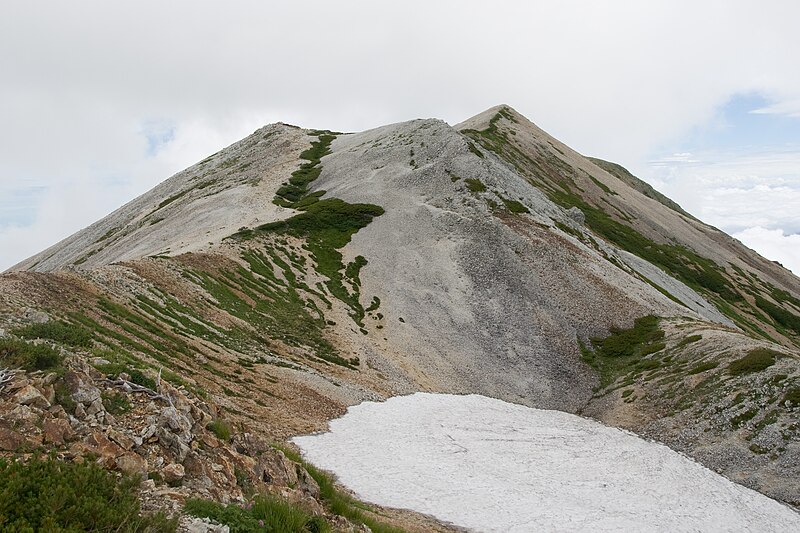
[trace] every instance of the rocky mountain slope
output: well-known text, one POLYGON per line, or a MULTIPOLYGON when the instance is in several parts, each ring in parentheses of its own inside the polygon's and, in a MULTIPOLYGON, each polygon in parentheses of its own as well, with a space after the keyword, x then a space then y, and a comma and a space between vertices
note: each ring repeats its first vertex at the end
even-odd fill
MULTIPOLYGON (((791 504, 800 505, 800 427, 800 279, 697 219, 617 165, 579 155, 506 106, 498 106, 453 127, 439 120, 415 120, 351 135, 272 124, 178 174, 103 219, 0 275, 0 342, 38 342, 62 350, 86 374, 106 385, 134 372, 169 383, 235 427, 230 445, 247 433, 269 443, 321 428, 351 404, 417 391, 482 394, 530 406, 576 412, 658 439, 733 479, 791 504), (79 331, 90 341, 74 347, 49 330, 79 331), (30 328, 38 320, 54 327, 30 328)), ((243 497, 230 483, 210 492, 204 471, 182 485, 190 493, 217 499, 243 497)), ((72 442, 87 446, 100 438, 78 430, 87 418, 74 408, 59 417, 70 425, 72 442)), ((164 464, 135 441, 141 471, 156 472, 164 464)), ((67 373, 55 377, 20 374, 14 380, 56 380, 37 389, 67 385, 67 373)), ((105 436, 118 428, 104 420, 95 422, 105 436)), ((163 460, 187 468, 184 459, 170 455, 163 460)), ((2 422, 23 439, 29 432, 16 430, 4 415, 2 422)), ((398 518, 406 528, 424 518, 398 518)))

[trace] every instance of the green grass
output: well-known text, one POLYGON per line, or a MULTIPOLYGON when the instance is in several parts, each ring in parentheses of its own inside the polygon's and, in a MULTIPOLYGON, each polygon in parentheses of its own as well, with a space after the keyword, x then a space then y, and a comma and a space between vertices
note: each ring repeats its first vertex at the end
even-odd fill
MULTIPOLYGON (((330 152, 329 146, 336 136, 329 132, 313 132, 319 137, 300 157, 306 161, 278 191, 273 203, 286 207, 295 208, 301 212, 287 219, 252 228, 242 228, 230 238, 246 240, 265 235, 289 235, 303 240, 316 265, 316 271, 327 278, 325 284, 330 294, 349 307, 349 315, 364 334, 365 311, 360 302, 360 269, 368 263, 362 255, 345 265, 340 249, 350 242, 353 235, 383 213, 383 207, 371 204, 350 204, 336 198, 322 199, 323 191, 308 194, 308 185, 320 175, 320 159, 330 152)), ((298 290, 313 294, 330 307, 330 302, 322 292, 317 292, 299 281, 294 269, 303 270, 304 257, 295 259, 293 254, 284 253, 288 261, 278 256, 280 249, 276 247, 267 252, 270 258, 247 256, 252 274, 241 269, 229 283, 216 284, 206 275, 201 275, 205 286, 219 301, 230 304, 226 310, 239 317, 254 318, 251 306, 236 295, 237 290, 253 296, 257 293, 268 294, 267 302, 279 303, 278 312, 283 306, 312 325, 291 331, 285 327, 284 336, 294 339, 295 345, 314 345, 317 356, 324 360, 352 368, 358 363, 357 358, 345 359, 339 356, 320 332, 326 323, 323 313, 314 300, 303 298, 298 290), (281 269, 285 280, 275 278, 270 262, 281 269), (299 338, 296 333, 301 330, 308 332, 307 339, 299 338)), ((274 307, 258 309, 256 304, 256 312, 261 315, 257 321, 277 330, 279 322, 272 319, 274 307)), ((298 322, 289 317, 289 313, 283 313, 289 322, 298 322)))
POLYGON ((58 532, 101 531, 128 533, 141 532, 175 532, 178 520, 169 520, 162 514, 147 516, 141 514, 137 493, 138 479, 131 477, 117 477, 91 462, 81 464, 67 463, 52 459, 34 458, 26 462, 0 461, 0 526, 3 531, 27 532, 42 531, 58 532))
POLYGON ((271 495, 260 495, 255 497, 251 503, 244 505, 233 504, 225 505, 206 500, 191 499, 186 502, 184 510, 187 514, 198 517, 210 519, 220 524, 227 525, 232 533, 327 533, 331 528, 324 518, 313 515, 302 507, 271 495))
POLYGON ((232 428, 228 423, 221 419, 215 419, 206 426, 206 430, 207 429, 212 432, 215 436, 221 440, 226 442, 230 440, 232 433, 232 428))
POLYGON ((469 191, 475 193, 486 192, 487 190, 486 186, 479 179, 475 178, 467 178, 463 181, 465 181, 466 186, 469 191))
POLYGON ((730 375, 742 375, 761 371, 773 365, 777 359, 781 354, 772 350, 764 348, 759 348, 750 351, 747 355, 742 358, 732 362, 728 367, 730 375))
POLYGON ((733 429, 738 429, 747 422, 755 417, 759 412, 759 410, 755 408, 750 408, 752 409, 747 410, 732 418, 730 422, 733 429))
POLYGON ((520 202, 515 200, 510 200, 505 198, 501 196, 500 198, 507 209, 511 212, 516 214, 531 213, 526 206, 520 202))
POLYGON ((587 174, 591 181, 602 190, 607 194, 612 195, 617 195, 617 193, 616 193, 603 183, 594 177, 590 175, 587 174))
POLYGON ((62 361, 62 356, 57 350, 46 344, 41 344, 35 345, 22 340, 7 338, 0 338, 0 365, 12 368, 21 368, 28 371, 43 370, 51 370, 60 368, 62 361))
POLYGON ((15 329, 11 331, 14 335, 29 339, 48 339, 73 347, 90 348, 93 344, 93 337, 92 333, 79 325, 69 323, 62 321, 49 321, 49 322, 38 324, 33 324, 20 328, 15 329))
POLYGON ((498 126, 498 121, 502 118, 514 120, 506 109, 502 109, 491 119, 488 127, 483 130, 463 130, 464 134, 479 142, 483 147, 495 153, 513 165, 535 185, 543 190, 551 200, 565 208, 579 207, 586 216, 586 224, 591 230, 610 242, 662 268, 693 288, 713 293, 730 302, 742 301, 742 296, 724 274, 724 270, 713 262, 682 246, 656 243, 629 226, 615 219, 605 211, 586 202, 577 192, 583 192, 576 184, 572 177, 574 170, 556 157, 544 154, 535 159, 518 149, 498 126))
POLYGON ((467 142, 468 148, 471 152, 477 156, 482 159, 486 157, 485 156, 472 142, 467 142))
POLYGON ((589 364, 598 372, 601 388, 605 388, 613 383, 621 376, 631 372, 639 372, 658 368, 662 364, 656 359, 643 359, 648 355, 664 349, 665 345, 662 341, 664 333, 658 326, 659 317, 648 315, 635 320, 633 327, 626 329, 614 327, 610 328, 610 335, 604 338, 591 338, 592 349, 580 343, 583 360, 589 364))
POLYGON ((318 134, 318 141, 311 142, 311 147, 300 154, 300 158, 308 162, 301 165, 299 169, 292 173, 290 179, 279 188, 273 201, 278 205, 285 207, 300 208, 300 202, 307 196, 309 184, 318 178, 322 169, 319 165, 322 157, 330 153, 330 144, 337 136, 327 133, 318 134))
POLYGON ((755 301, 756 305, 770 316, 775 322, 799 335, 800 333, 800 316, 797 315, 781 307, 774 305, 760 296, 756 296, 755 301))
POLYGON ((794 406, 800 405, 800 386, 795 386, 788 389, 784 395, 781 401, 784 402, 790 401, 794 406))
POLYGON ((320 487, 320 497, 331 512, 337 515, 342 516, 357 524, 363 524, 369 527, 373 533, 404 533, 403 529, 382 523, 363 511, 370 509, 336 488, 333 479, 329 474, 302 460, 301 456, 292 450, 281 445, 274 445, 273 447, 283 452, 286 457, 292 461, 301 464, 320 487))
POLYGON ((693 375, 713 369, 718 367, 719 363, 715 361, 709 361, 697 365, 690 369, 687 373, 689 375, 693 375))
MULTIPOLYGON (((317 265, 316 271, 328 278, 326 284, 332 295, 351 307, 351 316, 359 326, 363 327, 364 310, 359 301, 359 291, 351 293, 343 282, 344 276, 342 272, 346 267, 343 263, 343 257, 339 250, 350 242, 352 235, 370 223, 374 217, 381 216, 385 212, 380 206, 369 204, 350 204, 335 198, 318 201, 306 207, 304 211, 288 219, 263 225, 252 230, 240 231, 235 237, 250 238, 260 233, 286 234, 305 239, 308 247, 317 265)), ((347 265, 351 275, 357 272, 367 261, 361 256, 354 266, 347 265)))

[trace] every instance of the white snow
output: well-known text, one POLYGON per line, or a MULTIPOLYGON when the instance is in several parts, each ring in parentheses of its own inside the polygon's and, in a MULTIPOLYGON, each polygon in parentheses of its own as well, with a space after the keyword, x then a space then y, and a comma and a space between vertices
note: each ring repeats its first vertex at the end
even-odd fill
POLYGON ((462 396, 418 393, 377 403, 367 402, 350 408, 345 416, 330 423, 330 433, 294 438, 309 462, 332 472, 363 500, 386 506, 412 509, 463 527, 486 532, 569 531, 737 531, 779 532, 800 531, 800 514, 756 492, 736 484, 660 444, 646 441, 628 432, 563 412, 534 409, 476 395, 462 396))

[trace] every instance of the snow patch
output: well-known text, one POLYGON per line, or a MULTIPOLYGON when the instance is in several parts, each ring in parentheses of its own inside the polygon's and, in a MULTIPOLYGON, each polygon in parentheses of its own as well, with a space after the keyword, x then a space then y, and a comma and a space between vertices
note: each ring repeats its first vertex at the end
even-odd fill
POLYGON ((660 444, 646 441, 628 432, 568 413, 529 408, 477 395, 461 396, 418 393, 381 402, 366 402, 350 408, 345 416, 331 422, 329 433, 294 438, 309 462, 335 473, 341 482, 364 500, 386 506, 412 509, 463 527, 488 532, 563 531, 800 531, 800 514, 756 492, 736 484, 660 444))

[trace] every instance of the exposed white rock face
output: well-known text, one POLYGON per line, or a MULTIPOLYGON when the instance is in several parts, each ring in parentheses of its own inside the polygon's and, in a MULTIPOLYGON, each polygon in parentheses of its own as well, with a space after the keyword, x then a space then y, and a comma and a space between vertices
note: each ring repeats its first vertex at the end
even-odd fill
POLYGON ((294 438, 309 461, 336 474, 340 481, 365 500, 392 507, 409 508, 467 528, 489 532, 568 531, 736 531, 783 532, 800 530, 800 515, 784 505, 734 483, 662 445, 644 440, 630 433, 564 412, 533 409, 475 395, 461 396, 419 393, 378 403, 369 402, 350 408, 345 416, 330 423, 330 433, 294 438))

